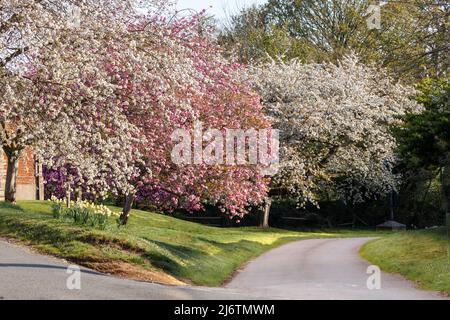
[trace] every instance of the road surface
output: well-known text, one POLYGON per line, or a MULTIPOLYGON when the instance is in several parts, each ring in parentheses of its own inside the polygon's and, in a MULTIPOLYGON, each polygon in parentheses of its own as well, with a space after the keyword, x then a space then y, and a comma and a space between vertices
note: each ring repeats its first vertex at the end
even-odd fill
POLYGON ((361 258, 358 253, 360 248, 371 239, 363 238, 353 238, 351 239, 326 239, 308 240, 291 243, 266 253, 250 263, 234 277, 234 278, 226 287, 234 290, 247 291, 257 294, 262 294, 269 292, 274 295, 282 295, 294 299, 316 299, 337 300, 356 299, 375 300, 379 299, 388 300, 417 300, 442 299, 443 297, 436 293, 419 290, 415 288, 413 283, 404 279, 403 277, 382 272, 380 276, 380 289, 368 289, 367 280, 373 273, 367 274, 370 264, 361 258))
POLYGON ((413 284, 397 276, 382 274, 382 289, 371 291, 366 288, 367 276, 366 271, 368 264, 358 257, 358 248, 369 239, 329 239, 327 240, 308 240, 292 243, 269 252, 251 262, 224 288, 216 288, 168 286, 129 280, 104 275, 81 267, 81 290, 68 290, 67 279, 71 276, 67 272, 68 263, 51 257, 40 255, 18 246, 0 240, 0 299, 174 299, 178 300, 191 299, 235 300, 252 299, 439 299, 440 295, 415 289, 413 284))
POLYGON ((81 290, 68 290, 67 281, 71 274, 66 273, 69 263, 52 257, 40 255, 18 246, 0 240, 0 299, 67 299, 71 300, 90 299, 103 299, 150 300, 154 299, 161 300, 169 299, 176 300, 215 299, 227 300, 244 299, 258 299, 258 297, 237 293, 232 290, 217 288, 210 288, 174 286, 169 286, 123 279, 105 275, 85 268, 81 268, 80 280, 81 290))

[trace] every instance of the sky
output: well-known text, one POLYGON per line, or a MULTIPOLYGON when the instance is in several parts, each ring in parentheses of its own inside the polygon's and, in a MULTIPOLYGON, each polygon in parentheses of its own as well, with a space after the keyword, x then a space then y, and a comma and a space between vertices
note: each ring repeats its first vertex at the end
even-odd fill
POLYGON ((189 8, 197 11, 201 11, 203 9, 207 9, 207 14, 215 15, 218 20, 222 20, 230 14, 228 13, 236 13, 241 8, 249 5, 265 3, 267 0, 178 0, 177 10, 189 8))

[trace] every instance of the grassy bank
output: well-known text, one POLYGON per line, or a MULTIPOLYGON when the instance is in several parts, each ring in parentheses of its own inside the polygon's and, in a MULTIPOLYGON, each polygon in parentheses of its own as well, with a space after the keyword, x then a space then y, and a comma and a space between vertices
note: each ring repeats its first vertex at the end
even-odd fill
POLYGON ((266 251, 290 241, 312 238, 364 235, 364 233, 346 232, 315 233, 286 231, 274 229, 264 230, 252 228, 221 229, 178 220, 168 216, 134 210, 126 227, 118 229, 113 222, 103 231, 75 225, 69 222, 57 220, 52 217, 49 202, 20 202, 16 207, 0 202, 0 236, 14 239, 32 246, 41 252, 64 258, 70 261, 104 272, 139 279, 174 284, 191 283, 210 286, 217 286, 224 282, 241 265, 266 251))
POLYGON ((416 281, 420 288, 444 292, 450 296, 450 272, 449 249, 449 241, 446 228, 437 228, 425 230, 404 232, 370 242, 361 249, 361 255, 372 263, 378 266, 385 271, 400 274, 411 280, 416 281))

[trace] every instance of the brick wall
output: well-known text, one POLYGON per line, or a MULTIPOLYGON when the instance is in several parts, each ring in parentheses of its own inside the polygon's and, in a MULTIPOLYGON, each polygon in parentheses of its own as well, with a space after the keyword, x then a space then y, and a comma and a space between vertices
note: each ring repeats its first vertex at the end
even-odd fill
MULTIPOLYGON (((35 171, 34 158, 32 153, 30 149, 28 149, 25 155, 20 159, 19 164, 18 174, 17 181, 17 200, 36 200, 36 184, 35 171)), ((0 200, 4 200, 4 193, 6 173, 7 161, 6 155, 0 149, 0 200)))

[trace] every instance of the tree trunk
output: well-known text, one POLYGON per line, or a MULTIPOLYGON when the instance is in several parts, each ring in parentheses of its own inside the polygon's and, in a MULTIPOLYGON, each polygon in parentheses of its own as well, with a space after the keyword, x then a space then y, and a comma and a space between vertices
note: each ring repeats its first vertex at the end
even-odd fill
POLYGON ((270 228, 269 223, 270 212, 272 201, 270 198, 266 198, 261 216, 260 227, 264 229, 270 228))
POLYGON ((5 187, 5 201, 12 203, 16 203, 17 184, 17 180, 19 161, 21 152, 17 151, 13 151, 11 152, 5 152, 7 157, 7 167, 5 187))
MULTIPOLYGON (((356 224, 357 220, 356 217, 356 213, 352 211, 351 213, 352 217, 352 229, 355 229, 356 228, 356 224)), ((347 213, 349 211, 348 209, 348 205, 346 205, 346 209, 347 213)))
POLYGON ((125 198, 125 202, 122 213, 119 219, 120 225, 124 226, 125 225, 129 222, 128 221, 132 207, 134 202, 134 198, 135 194, 133 193, 129 193, 125 198))
POLYGON ((332 221, 330 217, 326 217, 328 218, 325 218, 326 222, 327 222, 328 228, 333 229, 334 226, 333 225, 332 221))
POLYGON ((71 206, 71 184, 72 183, 68 182, 66 184, 66 202, 67 208, 70 208, 71 206))
POLYGON ((43 174, 43 167, 42 162, 40 159, 36 159, 35 162, 35 173, 36 177, 37 193, 37 199, 41 201, 45 199, 44 181, 43 174))

